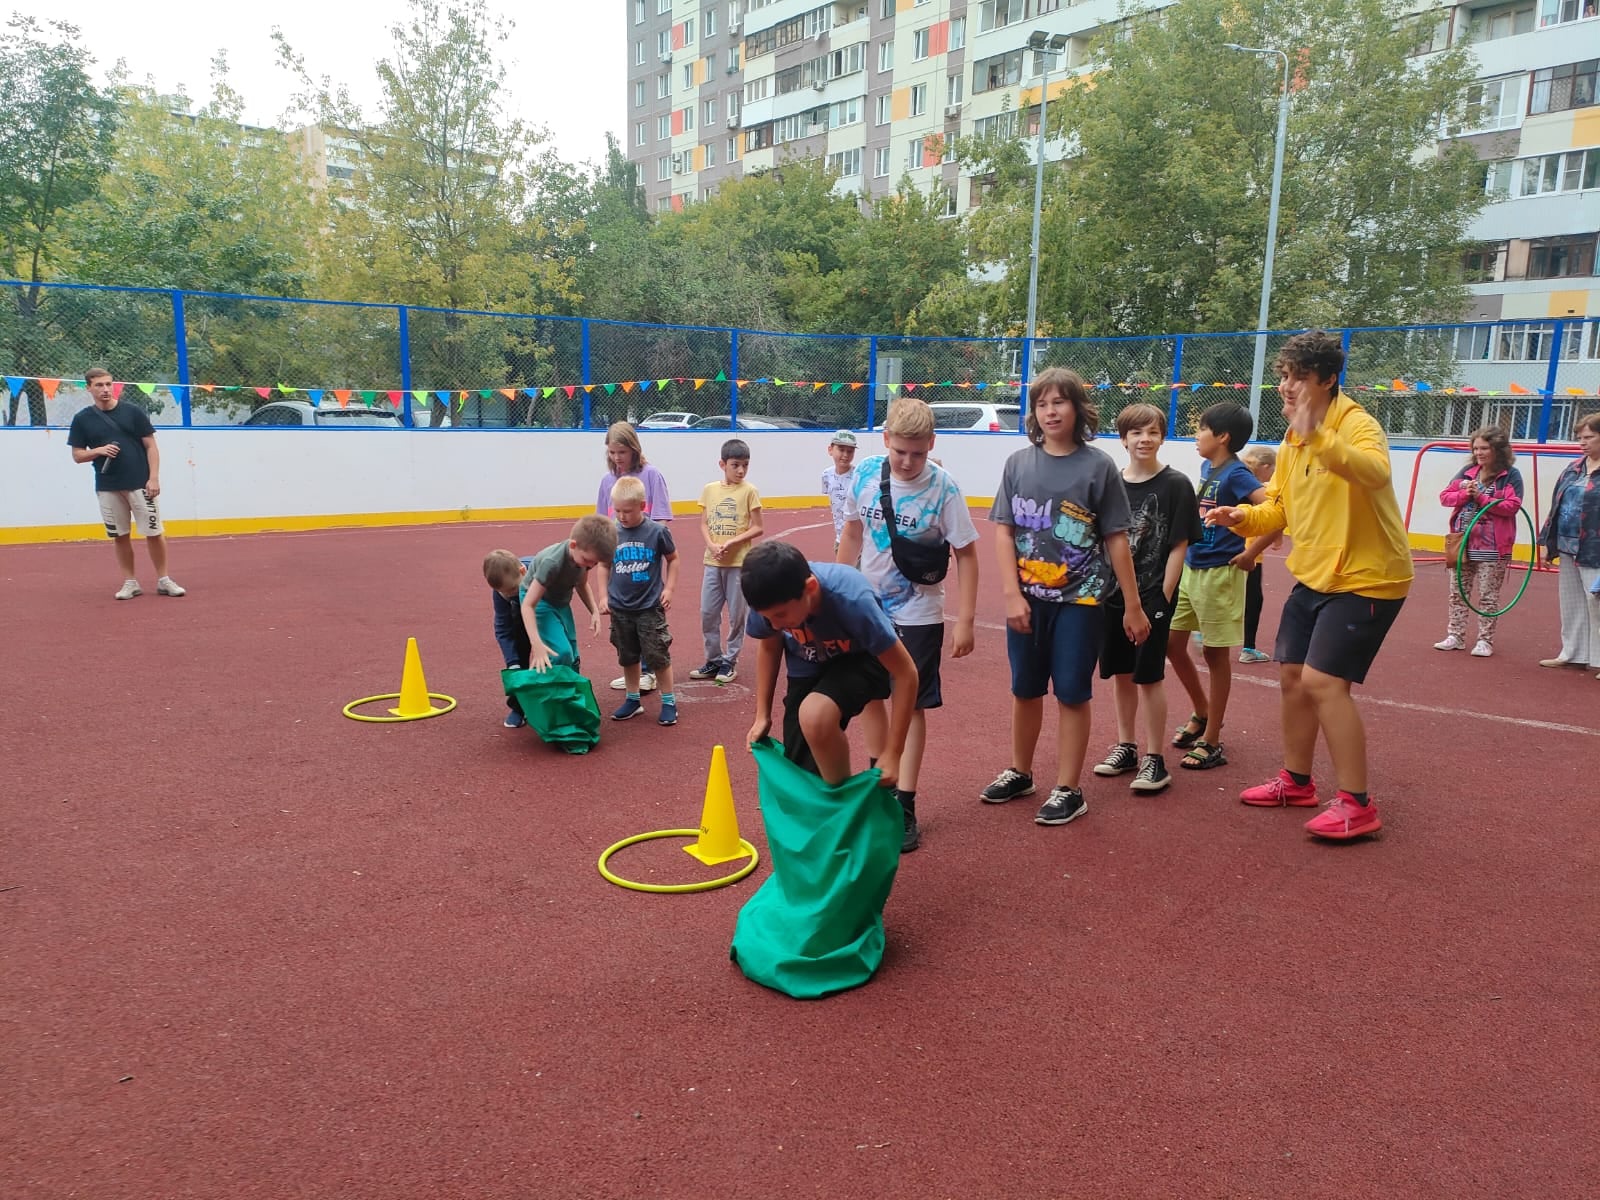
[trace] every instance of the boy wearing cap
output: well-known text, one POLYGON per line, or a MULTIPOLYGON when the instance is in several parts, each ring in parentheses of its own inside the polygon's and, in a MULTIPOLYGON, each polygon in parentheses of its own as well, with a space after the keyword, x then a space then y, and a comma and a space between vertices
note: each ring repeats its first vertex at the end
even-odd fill
POLYGON ((855 433, 841 428, 834 435, 829 445, 829 453, 833 465, 824 471, 821 477, 822 490, 829 500, 835 536, 835 552, 837 552, 844 525, 844 506, 853 472, 854 458, 857 446, 855 433))

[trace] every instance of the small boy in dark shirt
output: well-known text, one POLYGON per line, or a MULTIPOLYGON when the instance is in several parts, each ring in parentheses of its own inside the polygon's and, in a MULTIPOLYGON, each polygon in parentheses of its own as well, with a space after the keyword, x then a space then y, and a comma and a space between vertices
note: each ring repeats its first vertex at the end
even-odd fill
POLYGON ((646 487, 638 477, 623 476, 612 486, 610 499, 617 526, 617 545, 609 569, 603 566, 600 612, 611 617, 611 639, 624 672, 625 698, 612 715, 612 720, 624 721, 641 713, 641 660, 652 663, 662 705, 657 724, 674 726, 678 719, 670 656, 671 634, 665 615, 672 602, 678 570, 678 557, 672 536, 665 525, 645 516, 646 487))
MULTIPOLYGON (((520 558, 509 550, 497 549, 487 555, 482 566, 486 581, 493 590, 493 627, 506 669, 524 669, 528 666, 531 647, 519 610, 519 589, 534 560, 530 557, 520 558)), ((520 728, 527 723, 516 698, 507 695, 508 712, 503 723, 505 728, 520 728)))

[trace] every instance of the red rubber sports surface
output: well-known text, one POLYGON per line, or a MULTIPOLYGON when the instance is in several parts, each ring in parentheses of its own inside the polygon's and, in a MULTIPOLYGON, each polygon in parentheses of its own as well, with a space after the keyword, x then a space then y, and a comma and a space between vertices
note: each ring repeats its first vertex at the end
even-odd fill
MULTIPOLYGON (((606 884, 593 863, 609 843, 642 830, 697 825, 711 746, 727 745, 743 834, 764 847, 748 753, 749 684, 681 684, 681 725, 607 724, 596 753, 570 759, 499 725, 503 712, 481 555, 499 544, 527 554, 564 535, 565 523, 258 536, 173 543, 183 600, 146 596, 119 604, 110 548, 95 544, 0 549, 6 628, 3 725, 0 1193, 14 1198, 227 1197, 1581 1197, 1600 1175, 1595 934, 1600 680, 1535 666, 1557 646, 1554 578, 1541 574, 1502 625, 1495 659, 1440 653, 1447 572, 1427 566, 1362 691, 1384 833, 1359 844, 1321 845, 1300 830, 1309 810, 1250 810, 1235 795, 1279 765, 1272 667, 1237 668, 1224 769, 1178 776, 1168 794, 1135 799, 1122 781, 1085 778, 1090 815, 1064 829, 1033 824, 1039 798, 987 807, 975 795, 1008 760, 1008 675, 988 545, 977 654, 947 667, 919 796, 924 846, 905 860, 886 914, 890 952, 875 982, 839 998, 801 1004, 747 982, 726 957, 736 911, 769 871, 701 896, 639 895, 606 884), (403 726, 365 726, 339 716, 348 699, 397 689, 406 636, 418 636, 429 687, 461 699, 456 714, 403 726)), ((680 676, 699 661, 697 537, 680 521, 686 569, 672 617, 680 676)), ((716 874, 665 841, 622 852, 617 870, 656 883, 716 874)), ((770 524, 818 556, 832 543, 818 513, 773 513, 770 524)), ((603 637, 582 647, 607 713, 616 661, 603 637)), ((1100 689, 1090 761, 1114 739, 1109 687, 1100 689)), ((1265 643, 1290 582, 1270 559, 1265 643)), ((1054 719, 1048 716, 1037 773, 1053 773, 1054 719)), ((1173 725, 1188 709, 1169 681, 1173 725)))

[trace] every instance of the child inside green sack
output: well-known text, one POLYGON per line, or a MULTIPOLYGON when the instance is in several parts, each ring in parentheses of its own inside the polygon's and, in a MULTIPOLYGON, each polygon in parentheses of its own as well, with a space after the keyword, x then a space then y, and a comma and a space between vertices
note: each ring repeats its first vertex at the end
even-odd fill
POLYGON ((580 662, 576 629, 570 608, 574 591, 590 614, 589 629, 591 636, 599 636, 600 612, 589 583, 589 572, 600 563, 611 564, 617 545, 616 528, 611 520, 594 513, 577 520, 568 539, 539 551, 520 583, 520 608, 530 644, 529 666, 542 673, 556 663, 578 669, 580 662))

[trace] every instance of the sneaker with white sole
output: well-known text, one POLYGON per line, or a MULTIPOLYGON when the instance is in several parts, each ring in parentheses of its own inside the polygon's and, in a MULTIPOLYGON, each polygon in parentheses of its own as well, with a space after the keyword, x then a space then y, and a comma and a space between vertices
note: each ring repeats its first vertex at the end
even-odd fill
POLYGON ((1466 649, 1464 641, 1454 634, 1450 634, 1440 641, 1434 644, 1434 649, 1442 651, 1458 651, 1466 649))
POLYGON ((980 799, 987 803, 997 804, 1007 802, 1019 797, 1031 794, 1035 791, 1034 781, 1031 775, 1009 767, 1001 772, 992 783, 980 792, 980 799))
POLYGON ((722 667, 718 660, 713 659, 707 661, 704 665, 691 669, 689 673, 690 679, 700 681, 714 679, 722 667))
POLYGON ((720 664, 717 672, 714 678, 716 683, 720 685, 725 685, 734 681, 737 676, 736 664, 730 660, 723 660, 720 664))
POLYGON ((136 580, 128 579, 114 595, 115 600, 129 600, 142 595, 142 588, 136 580))
POLYGON ((1471 651, 1471 656, 1488 658, 1492 656, 1493 650, 1491 643, 1483 639, 1479 639, 1471 651))
POLYGON ((1130 785, 1130 790, 1138 793, 1149 794, 1160 792, 1170 786, 1172 778, 1164 764, 1163 756, 1154 753, 1144 755, 1140 761, 1138 770, 1130 785))
POLYGON ((186 589, 179 585, 169 577, 162 577, 157 582, 156 592, 161 596, 180 597, 186 595, 186 589))
POLYGON ((1103 760, 1093 767, 1093 774, 1102 777, 1115 777, 1137 769, 1140 761, 1136 745, 1131 743, 1119 743, 1111 748, 1103 760))
MULTIPOLYGON (((639 690, 641 694, 647 693, 655 690, 657 685, 655 676, 652 672, 645 671, 640 674, 639 690)), ((613 680, 610 685, 611 690, 626 691, 627 685, 625 676, 613 680)))
POLYGON ((1267 663, 1273 661, 1270 653, 1251 647, 1242 649, 1237 661, 1242 664, 1254 664, 1267 663))
POLYGON ((1067 824, 1088 812, 1087 804, 1080 789, 1066 787, 1055 787, 1036 815, 1035 820, 1036 824, 1052 826, 1067 824))

